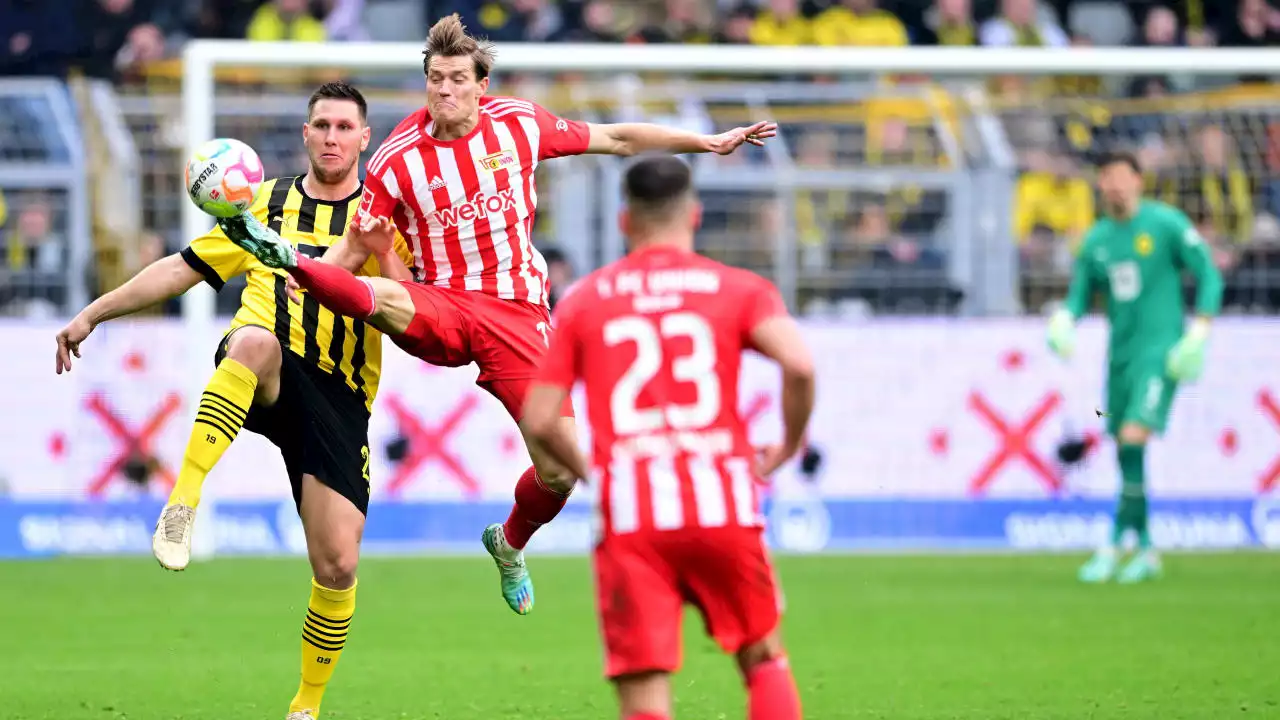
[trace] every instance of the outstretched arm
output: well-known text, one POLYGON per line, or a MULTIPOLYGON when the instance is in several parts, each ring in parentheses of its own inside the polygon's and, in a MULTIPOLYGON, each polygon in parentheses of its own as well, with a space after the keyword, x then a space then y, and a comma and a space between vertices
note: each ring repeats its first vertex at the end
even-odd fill
POLYGON ((78 314, 95 326, 103 322, 134 313, 185 293, 204 278, 184 260, 180 254, 175 253, 152 263, 124 284, 100 297, 78 314))
POLYGON ((98 324, 137 312, 184 293, 204 278, 178 254, 173 254, 151 264, 121 286, 101 296, 81 311, 57 336, 56 372, 60 374, 71 369, 71 355, 80 358, 79 346, 98 324))
POLYGON ((731 153, 745 143, 762 147, 764 141, 777 135, 777 123, 762 121, 746 127, 741 127, 716 135, 707 135, 659 125, 644 123, 590 124, 586 153, 630 156, 648 152, 666 152, 675 154, 712 152, 723 155, 731 153))

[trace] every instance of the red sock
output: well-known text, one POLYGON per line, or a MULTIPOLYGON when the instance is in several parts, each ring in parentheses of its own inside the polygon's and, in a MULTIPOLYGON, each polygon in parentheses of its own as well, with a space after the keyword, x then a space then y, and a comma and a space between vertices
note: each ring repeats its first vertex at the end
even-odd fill
POLYGON ((625 720, 669 720, 667 716, 663 714, 644 712, 639 713, 634 713, 626 717, 625 720))
POLYGON ((371 285, 343 268, 327 264, 299 254, 296 267, 289 271, 300 286, 306 289, 319 303, 337 314, 358 319, 368 319, 375 311, 375 294, 371 285))
POLYGON ((523 549, 538 528, 554 519, 566 503, 569 495, 559 493, 549 488, 538 478, 535 469, 531 466, 522 475, 518 481, 515 490, 515 504, 504 526, 504 530, 507 541, 514 548, 523 549))
POLYGON ((747 675, 747 684, 749 693, 748 720, 800 720, 802 716, 801 706, 796 685, 786 658, 777 658, 755 666, 747 675))

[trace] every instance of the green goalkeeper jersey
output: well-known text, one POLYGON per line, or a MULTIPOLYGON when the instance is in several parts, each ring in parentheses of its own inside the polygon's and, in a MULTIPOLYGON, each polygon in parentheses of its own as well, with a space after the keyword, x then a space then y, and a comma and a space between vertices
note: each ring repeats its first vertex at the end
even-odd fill
POLYGON ((1186 312, 1183 293, 1183 274, 1188 271, 1196 280, 1196 314, 1209 316, 1217 313, 1221 302, 1223 282, 1206 246, 1187 216, 1179 209, 1158 201, 1143 200, 1130 219, 1100 218, 1087 233, 1076 262, 1065 306, 1077 318, 1086 312, 1096 291, 1103 293, 1110 326, 1109 357, 1112 367, 1125 366, 1135 361, 1163 357, 1182 336, 1186 312))

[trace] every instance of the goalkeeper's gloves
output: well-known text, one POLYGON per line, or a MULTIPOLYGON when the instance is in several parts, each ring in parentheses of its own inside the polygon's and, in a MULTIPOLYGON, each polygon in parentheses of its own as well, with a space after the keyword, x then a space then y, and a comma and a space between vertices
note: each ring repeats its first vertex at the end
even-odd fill
POLYGON ((1170 377, 1177 381, 1193 382, 1199 378, 1203 370, 1205 352, 1210 324, 1206 318, 1198 318, 1193 321, 1177 344, 1169 352, 1167 358, 1167 371, 1170 377))
POLYGON ((1064 359, 1069 359, 1074 350, 1075 334, 1075 319, 1071 312, 1065 308, 1055 311, 1050 320, 1048 330, 1048 346, 1056 354, 1064 359))

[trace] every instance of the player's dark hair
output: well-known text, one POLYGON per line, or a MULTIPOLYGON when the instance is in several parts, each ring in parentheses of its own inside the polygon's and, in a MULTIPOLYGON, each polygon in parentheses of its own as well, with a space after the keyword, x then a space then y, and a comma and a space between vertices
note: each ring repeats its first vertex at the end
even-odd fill
POLYGON ((631 212, 652 217, 663 215, 692 193, 692 173, 689 165, 678 157, 667 155, 655 155, 642 158, 632 164, 625 174, 623 184, 624 197, 631 212))
POLYGON ((367 118, 367 101, 358 89, 342 81, 336 81, 323 84, 313 92, 308 103, 308 119, 312 115, 315 105, 322 100, 344 100, 354 102, 358 108, 360 119, 364 122, 367 118))
POLYGON ((457 12, 439 19, 429 30, 423 54, 423 65, 424 75, 428 73, 431 58, 436 56, 445 57, 470 57, 473 63, 477 81, 487 78, 494 64, 495 56, 493 45, 489 41, 468 34, 457 12))
POLYGON ((1100 155, 1097 161, 1096 165, 1099 170, 1114 164, 1121 163, 1127 165, 1137 173, 1142 174, 1141 166, 1137 157, 1134 153, 1126 151, 1109 151, 1100 155))

